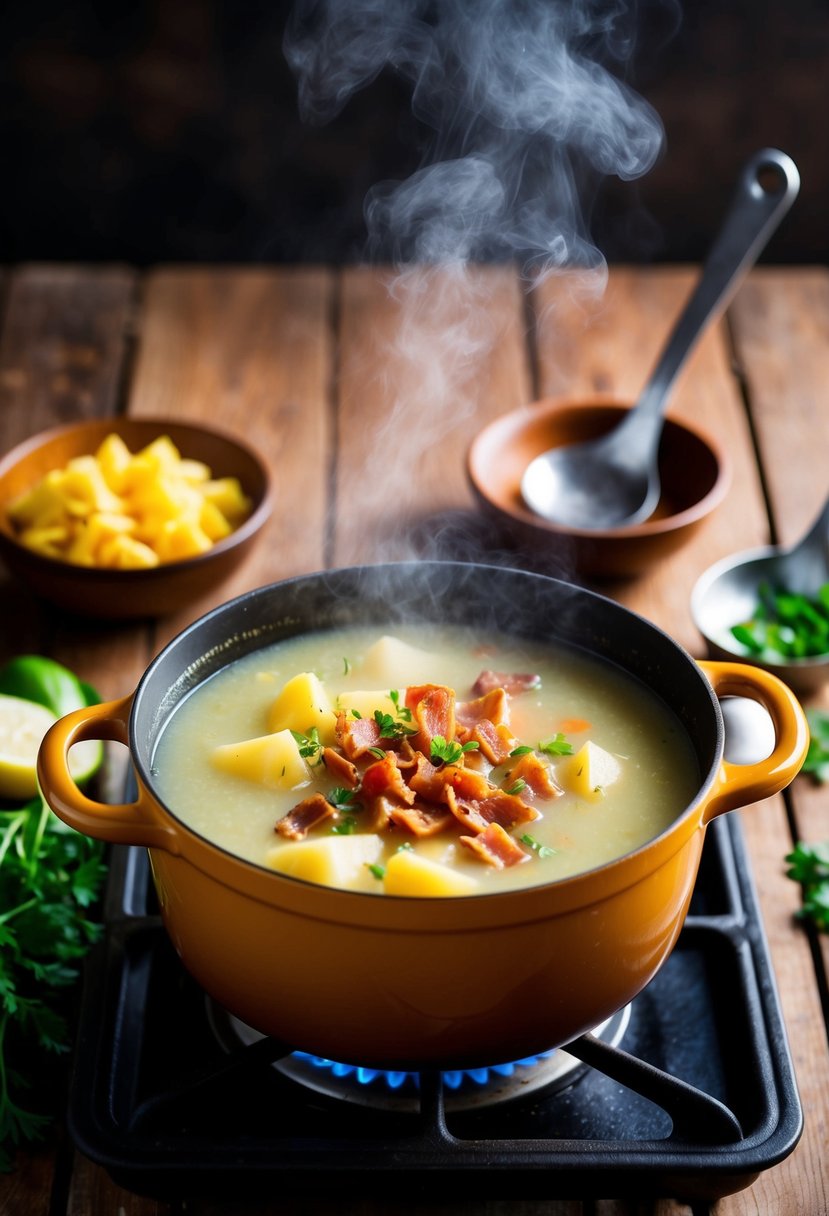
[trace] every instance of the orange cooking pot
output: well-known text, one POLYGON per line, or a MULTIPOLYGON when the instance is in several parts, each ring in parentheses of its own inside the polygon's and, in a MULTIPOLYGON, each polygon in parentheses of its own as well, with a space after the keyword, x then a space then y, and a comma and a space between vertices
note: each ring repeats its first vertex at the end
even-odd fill
POLYGON ((654 625, 600 595, 548 578, 516 570, 460 563, 404 563, 317 573, 254 590, 212 611, 186 629, 157 656, 130 697, 72 712, 52 727, 41 746, 38 770, 43 793, 54 811, 72 827, 102 840, 147 847, 164 924, 183 963, 203 988, 225 1008, 257 1030, 333 1060, 379 1067, 464 1067, 504 1062, 562 1044, 600 1023, 633 998, 658 970, 677 940, 691 898, 707 825, 715 816, 778 792, 794 777, 805 756, 809 734, 802 710, 786 685, 757 668, 731 663, 698 663, 654 625), (232 856, 185 826, 154 788, 153 754, 162 729, 182 697, 236 658, 287 636, 354 623, 377 624, 385 633, 400 619, 472 623, 581 648, 648 685, 678 716, 696 752, 701 782, 694 799, 662 834, 636 851, 586 873, 519 891, 451 898, 397 897, 332 889, 285 876, 232 856), (136 801, 111 806, 92 800, 74 785, 67 767, 70 745, 84 739, 115 739, 129 745, 139 790, 136 801), (775 727, 775 749, 763 762, 738 766, 723 759, 724 729, 718 697, 748 696, 766 707, 775 727))

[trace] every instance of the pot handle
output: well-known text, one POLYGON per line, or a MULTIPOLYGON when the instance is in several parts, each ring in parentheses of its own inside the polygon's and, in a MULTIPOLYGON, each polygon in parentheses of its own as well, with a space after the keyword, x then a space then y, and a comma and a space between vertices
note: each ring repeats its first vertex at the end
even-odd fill
POLYGON ((106 842, 163 848, 172 853, 181 852, 175 829, 163 819, 157 803, 139 782, 137 799, 134 803, 112 804, 101 803, 87 797, 74 781, 68 766, 68 753, 74 743, 89 740, 113 740, 128 745, 128 722, 133 699, 132 694, 122 699, 84 707, 68 713, 51 726, 41 742, 37 762, 38 781, 45 800, 57 816, 77 831, 106 842))
POLYGON ((699 665, 708 678, 718 698, 730 696, 747 697, 760 703, 770 715, 775 731, 775 747, 768 757, 756 763, 741 765, 722 760, 717 780, 703 812, 706 823, 721 813, 762 800, 780 791, 792 781, 802 766, 809 744, 809 728, 804 712, 794 694, 782 680, 761 668, 739 663, 710 661, 700 661, 699 665))

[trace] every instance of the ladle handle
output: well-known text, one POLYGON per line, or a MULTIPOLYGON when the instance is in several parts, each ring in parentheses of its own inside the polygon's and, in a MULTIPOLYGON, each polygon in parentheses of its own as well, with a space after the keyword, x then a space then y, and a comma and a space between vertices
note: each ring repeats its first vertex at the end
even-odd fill
POLYGON ((784 153, 775 149, 763 149, 754 154, 743 168, 729 212, 705 262, 701 276, 659 360, 629 417, 637 416, 645 424, 659 418, 666 398, 678 374, 708 321, 725 307, 799 192, 800 178, 794 162, 784 153))

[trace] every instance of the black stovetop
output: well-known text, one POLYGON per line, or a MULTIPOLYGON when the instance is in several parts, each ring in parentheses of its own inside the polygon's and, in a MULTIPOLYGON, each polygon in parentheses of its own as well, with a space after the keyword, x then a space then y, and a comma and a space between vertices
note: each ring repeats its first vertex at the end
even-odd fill
POLYGON ((565 1086, 533 1089, 503 1104, 456 1106, 445 1077, 431 1072, 409 1082, 411 1109, 347 1102, 308 1088, 274 1064, 291 1049, 267 1039, 233 1047, 216 1030, 217 1012, 179 963, 158 917, 144 850, 117 848, 112 854, 105 940, 89 955, 68 1118, 77 1145, 127 1189, 163 1197, 279 1190, 279 1194, 383 1194, 383 1175, 394 1175, 397 1193, 465 1198, 652 1197, 711 1200, 740 1189, 793 1150, 801 1132, 803 1116, 738 819, 733 812, 710 825, 689 917, 672 956, 629 1008, 629 1020, 619 1048, 587 1035, 567 1048, 584 1063, 568 1075, 565 1086))

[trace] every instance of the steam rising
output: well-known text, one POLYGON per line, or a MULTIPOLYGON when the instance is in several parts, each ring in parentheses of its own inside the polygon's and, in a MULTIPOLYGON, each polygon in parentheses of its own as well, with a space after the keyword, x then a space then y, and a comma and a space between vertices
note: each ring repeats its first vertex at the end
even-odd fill
POLYGON ((633 53, 635 32, 631 0, 423 0, 297 0, 285 41, 285 54, 297 77, 301 113, 309 123, 331 122, 355 92, 370 84, 384 69, 392 69, 412 82, 412 112, 433 134, 426 165, 407 182, 378 184, 365 203, 370 250, 411 260, 433 262, 512 256, 543 271, 572 265, 595 266, 604 260, 589 238, 579 202, 581 192, 595 176, 615 175, 626 181, 643 175, 653 164, 662 144, 662 126, 654 110, 616 75, 633 53))
MULTIPOLYGON (((400 321, 387 366, 399 369, 390 392, 389 428, 394 428, 402 413, 419 417, 418 428, 408 428, 404 457, 406 469, 426 469, 429 446, 443 437, 447 421, 469 440, 476 393, 468 391, 498 337, 482 294, 485 280, 473 271, 478 262, 506 261, 519 265, 528 284, 558 272, 578 270, 577 284, 599 295, 606 281, 606 260, 591 240, 585 216, 602 176, 634 179, 650 170, 662 145, 662 126, 654 110, 620 79, 634 50, 636 0, 318 0, 296 0, 285 38, 284 52, 297 77, 300 112, 308 123, 330 123, 354 94, 390 69, 411 82, 413 111, 429 138, 423 166, 405 181, 376 183, 365 201, 368 257, 401 267, 391 290, 400 321)), ((382 488, 372 468, 372 483, 379 494, 400 490, 402 470, 389 467, 382 488)), ((387 553, 378 535, 373 557, 406 556, 398 536, 387 553)))

